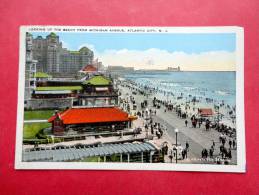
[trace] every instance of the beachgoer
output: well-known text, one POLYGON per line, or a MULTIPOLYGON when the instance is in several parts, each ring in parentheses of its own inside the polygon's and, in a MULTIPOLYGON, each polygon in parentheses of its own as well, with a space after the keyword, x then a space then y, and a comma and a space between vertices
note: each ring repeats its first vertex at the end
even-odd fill
POLYGON ((232 144, 233 144, 233 148, 234 150, 236 146, 236 142, 234 138, 232 144))
POLYGON ((208 150, 206 149, 205 148, 204 153, 205 158, 209 157, 208 156, 208 150))
POLYGON ((233 140, 229 139, 229 146, 231 150, 232 145, 232 141, 233 140))
POLYGON ((214 153, 213 148, 210 148, 209 150, 209 154, 210 158, 213 158, 213 151, 214 153))
POLYGON ((226 138, 224 137, 223 136, 222 141, 223 146, 224 146, 226 142, 226 138))
POLYGON ((214 149, 215 146, 215 142, 216 141, 212 140, 212 145, 214 149))
POLYGON ((232 159, 231 149, 229 147, 228 154, 228 158, 232 159))
POLYGON ((189 151, 189 144, 186 140, 186 150, 189 151))
POLYGON ((185 122, 186 127, 187 127, 188 121, 186 119, 185 122))

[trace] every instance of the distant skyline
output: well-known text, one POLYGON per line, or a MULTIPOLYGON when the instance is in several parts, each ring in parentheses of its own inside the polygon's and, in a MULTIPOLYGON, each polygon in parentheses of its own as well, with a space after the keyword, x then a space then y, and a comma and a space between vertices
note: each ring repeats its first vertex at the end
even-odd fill
MULTIPOLYGON (((188 33, 174 34, 163 34, 111 33, 56 33, 63 44, 64 47, 70 50, 77 50, 84 46, 88 47, 94 51, 95 57, 102 61, 105 66, 112 65, 119 65, 129 67, 133 67, 136 69, 164 69, 168 67, 175 67, 180 66, 182 70, 200 70, 209 71, 213 70, 224 71, 231 71, 235 70, 235 60, 236 38, 234 33, 206 33, 192 34, 188 33)), ((45 33, 32 33, 34 37, 41 36, 46 37, 49 33, 43 32, 45 33)))

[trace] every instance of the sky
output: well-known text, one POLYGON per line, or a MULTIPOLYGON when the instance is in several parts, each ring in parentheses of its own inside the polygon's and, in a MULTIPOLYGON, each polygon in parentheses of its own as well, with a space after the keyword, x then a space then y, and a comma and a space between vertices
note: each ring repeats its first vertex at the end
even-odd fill
MULTIPOLYGON (((236 39, 234 33, 222 33, 218 34, 214 33, 190 34, 192 33, 170 34, 163 34, 119 33, 56 33, 63 44, 63 46, 71 50, 77 50, 84 46, 88 47, 94 51, 95 58, 103 62, 104 66, 113 65, 119 65, 129 67, 133 67, 136 69, 164 69, 168 67, 175 67, 180 66, 182 70, 202 70, 206 71, 211 70, 217 70, 222 71, 235 70, 235 61, 236 39)), ((34 38, 39 35, 45 37, 50 33, 32 33, 34 38)))

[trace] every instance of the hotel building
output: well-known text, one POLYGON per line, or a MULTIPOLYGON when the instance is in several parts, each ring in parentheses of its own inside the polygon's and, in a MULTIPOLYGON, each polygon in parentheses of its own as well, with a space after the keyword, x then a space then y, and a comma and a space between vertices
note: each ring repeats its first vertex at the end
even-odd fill
POLYGON ((32 39, 32 43, 33 59, 37 60, 37 71, 49 73, 53 74, 57 73, 64 74, 75 74, 86 64, 90 64, 93 62, 94 54, 91 50, 86 47, 82 47, 79 51, 72 51, 62 47, 62 43, 59 39, 59 36, 52 32, 45 38, 41 36, 32 39))

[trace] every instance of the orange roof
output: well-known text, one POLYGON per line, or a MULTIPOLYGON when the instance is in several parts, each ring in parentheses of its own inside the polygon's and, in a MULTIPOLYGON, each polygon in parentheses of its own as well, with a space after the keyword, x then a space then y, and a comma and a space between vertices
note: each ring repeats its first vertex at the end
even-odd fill
POLYGON ((88 66, 87 64, 84 68, 83 67, 81 71, 88 72, 96 72, 97 70, 97 68, 90 64, 88 66))
POLYGON ((209 116, 213 115, 213 112, 211 108, 203 108, 199 109, 199 114, 202 116, 209 116))
POLYGON ((48 122, 52 122, 56 117, 59 117, 63 122, 63 124, 72 124, 91 123, 95 123, 114 122, 129 121, 128 114, 118 108, 114 107, 109 107, 105 108, 71 108, 55 115, 48 119, 48 122))

